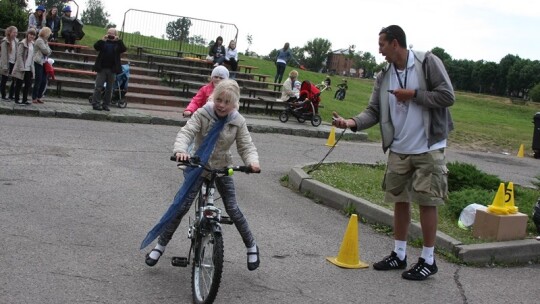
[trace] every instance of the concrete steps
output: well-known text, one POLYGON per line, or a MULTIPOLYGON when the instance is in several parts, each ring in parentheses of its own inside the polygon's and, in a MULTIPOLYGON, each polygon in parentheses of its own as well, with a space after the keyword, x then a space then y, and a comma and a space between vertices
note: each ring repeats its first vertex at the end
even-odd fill
MULTIPOLYGON (((200 87, 208 83, 212 69, 205 65, 198 65, 191 61, 178 58, 163 56, 152 56, 151 60, 144 56, 140 57, 127 53, 122 56, 122 64, 130 62, 130 77, 126 97, 128 104, 141 104, 170 106, 184 108, 196 93, 200 87), (182 79, 191 83, 188 91, 179 86, 171 86, 167 81, 167 76, 164 71, 177 71, 182 79)), ((270 83, 255 80, 256 76, 260 80, 264 79, 264 75, 245 73, 237 72, 236 79, 241 87, 241 104, 249 105, 250 112, 267 111, 266 107, 260 99, 273 100, 279 97, 280 93, 273 90, 270 83)), ((55 96, 57 91, 57 84, 61 82, 61 97, 88 99, 93 93, 94 89, 95 77, 71 74, 58 73, 56 81, 50 80, 48 90, 49 96, 55 96)), ((97 54, 92 48, 82 49, 75 53, 67 53, 64 48, 53 48, 53 53, 50 57, 55 60, 54 67, 92 71, 97 54)), ((283 109, 274 110, 270 112, 279 112, 283 109)))

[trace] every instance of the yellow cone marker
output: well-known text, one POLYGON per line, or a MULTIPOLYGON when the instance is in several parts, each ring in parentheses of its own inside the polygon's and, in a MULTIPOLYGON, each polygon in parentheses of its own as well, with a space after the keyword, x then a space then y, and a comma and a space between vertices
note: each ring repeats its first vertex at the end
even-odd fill
POLYGON ((517 157, 523 158, 524 156, 524 146, 525 145, 521 144, 518 152, 517 157))
POLYGON ((331 147, 336 146, 335 135, 335 127, 333 126, 332 125, 331 130, 328 139, 326 143, 326 146, 330 146, 331 147))
POLYGON ((330 262, 340 267, 345 268, 353 269, 366 268, 370 266, 368 264, 359 260, 358 237, 358 222, 357 215, 353 214, 350 219, 343 240, 337 257, 327 257, 326 259, 330 262))
POLYGON ((505 193, 505 206, 509 214, 516 214, 518 211, 518 207, 515 206, 514 195, 514 191, 513 182, 509 182, 508 186, 505 193))
POLYGON ((488 212, 495 214, 502 215, 507 215, 508 211, 505 206, 504 200, 505 194, 505 187, 504 183, 500 183, 500 185, 493 201, 491 205, 488 205, 488 209, 487 207, 488 212))

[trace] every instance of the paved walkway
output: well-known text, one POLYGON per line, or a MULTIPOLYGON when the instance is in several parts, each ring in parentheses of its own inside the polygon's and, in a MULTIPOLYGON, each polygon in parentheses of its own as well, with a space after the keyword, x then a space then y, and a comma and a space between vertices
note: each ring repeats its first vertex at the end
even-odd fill
MULTIPOLYGON (((183 125, 187 119, 182 117, 183 108, 144 104, 128 104, 126 108, 121 109, 113 105, 110 112, 93 110, 88 100, 72 98, 59 98, 47 97, 44 104, 35 104, 27 106, 23 106, 17 105, 12 102, 0 101, 0 114, 66 118, 94 120, 103 120, 130 123, 143 123, 169 125, 183 125)), ((317 127, 313 127, 308 120, 302 124, 297 122, 295 118, 290 118, 287 123, 281 123, 276 115, 245 115, 251 132, 266 133, 278 133, 310 137, 328 138, 331 131, 331 125, 324 123, 317 127)), ((343 137, 348 139, 367 140, 367 136, 364 132, 354 133, 347 130, 343 137)))
MULTIPOLYGON (((12 102, 0 101, 0 114, 96 120, 111 121, 115 122, 172 125, 182 125, 187 121, 182 116, 183 108, 141 104, 128 104, 127 108, 122 109, 112 106, 110 112, 93 110, 88 100, 69 98, 47 98, 45 104, 23 106, 17 105, 12 102)), ((466 246, 447 236, 439 233, 437 243, 457 253, 461 258, 470 262, 482 262, 499 261, 510 262, 517 261, 521 262, 540 259, 540 242, 531 239, 466 246)), ((531 182, 538 173, 538 164, 537 160, 526 158, 518 159, 514 156, 449 150, 449 159, 458 160, 476 164, 481 169, 490 173, 499 175, 502 179, 514 181, 518 184, 531 186, 531 182)), ((308 121, 302 124, 291 118, 287 123, 281 123, 276 115, 244 115, 252 132, 263 133, 277 133, 310 137, 329 138, 332 129, 330 125, 324 123, 317 127, 313 127, 308 121)), ((368 136, 362 132, 354 133, 347 130, 344 136, 349 139, 366 140, 368 136)), ((309 190, 321 197, 326 196, 329 190, 323 186, 309 190)), ((379 222, 384 223, 384 218, 392 215, 382 214, 379 222)), ((292 167, 291 175, 295 174, 292 167)), ((299 180, 305 179, 310 177, 303 177, 299 180)), ((300 181, 296 186, 300 187, 300 181)))

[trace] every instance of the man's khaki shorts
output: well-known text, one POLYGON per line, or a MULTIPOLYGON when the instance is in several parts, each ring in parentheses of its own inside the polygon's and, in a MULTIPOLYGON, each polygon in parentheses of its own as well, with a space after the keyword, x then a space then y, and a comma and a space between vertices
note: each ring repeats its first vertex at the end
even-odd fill
POLYGON ((447 178, 448 172, 446 165, 444 149, 440 149, 420 154, 400 154, 389 151, 387 167, 382 187, 385 192, 385 201, 390 203, 403 202, 414 202, 420 205, 431 206, 438 206, 444 204, 448 194, 447 178))

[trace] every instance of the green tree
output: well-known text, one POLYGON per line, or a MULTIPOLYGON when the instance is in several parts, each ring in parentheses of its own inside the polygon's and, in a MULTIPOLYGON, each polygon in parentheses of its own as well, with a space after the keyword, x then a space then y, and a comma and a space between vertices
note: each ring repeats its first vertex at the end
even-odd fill
POLYGON ((508 54, 499 61, 497 75, 498 75, 497 94, 505 96, 509 95, 510 92, 508 87, 507 78, 508 73, 510 69, 516 62, 522 60, 519 56, 508 54))
POLYGON ((375 68, 377 65, 375 57, 369 52, 365 52, 360 51, 355 54, 353 58, 354 62, 353 67, 356 69, 363 69, 364 71, 363 77, 366 78, 372 78, 375 72, 375 68))
POLYGON ((23 0, 0 0, 0 28, 4 29, 10 26, 16 26, 20 33, 27 30, 28 24, 28 16, 31 12, 27 8, 27 1, 23 0))
POLYGON ((430 51, 445 63, 446 66, 446 63, 452 61, 452 58, 443 48, 437 47, 434 48, 430 51))
POLYGON ((248 46, 245 52, 246 56, 249 56, 249 49, 253 42, 253 38, 251 34, 248 34, 246 37, 248 44, 248 46))
POLYGON ((538 75, 540 72, 540 63, 537 61, 532 61, 528 59, 524 60, 520 60, 513 64, 509 70, 507 77, 508 88, 511 96, 521 97, 525 97, 530 89, 532 89, 535 84, 538 83, 538 75))
POLYGON ((492 62, 488 62, 481 60, 474 63, 472 72, 471 76, 474 82, 474 91, 480 93, 493 93, 495 86, 497 82, 497 72, 498 68, 496 63, 492 62))
POLYGON ((202 46, 206 45, 206 41, 203 37, 199 35, 194 35, 196 36, 189 37, 188 40, 190 44, 202 45, 202 46))
POLYGON ((88 0, 86 5, 87 9, 82 12, 81 20, 83 24, 87 24, 97 26, 104 28, 109 24, 108 18, 110 15, 105 11, 104 6, 100 0, 88 0))
POLYGON ((320 38, 315 38, 314 40, 308 41, 304 47, 303 46, 303 51, 308 55, 305 59, 305 65, 309 70, 314 71, 319 71, 323 68, 323 64, 327 57, 327 56, 331 49, 332 45, 330 41, 326 39, 320 38))
POLYGON ((529 93, 529 95, 532 101, 535 102, 540 102, 540 82, 533 87, 529 93))
POLYGON ((186 42, 188 42, 189 33, 189 29, 192 24, 191 20, 185 17, 183 17, 176 20, 177 21, 172 21, 167 24, 166 30, 167 38, 171 40, 186 42))

